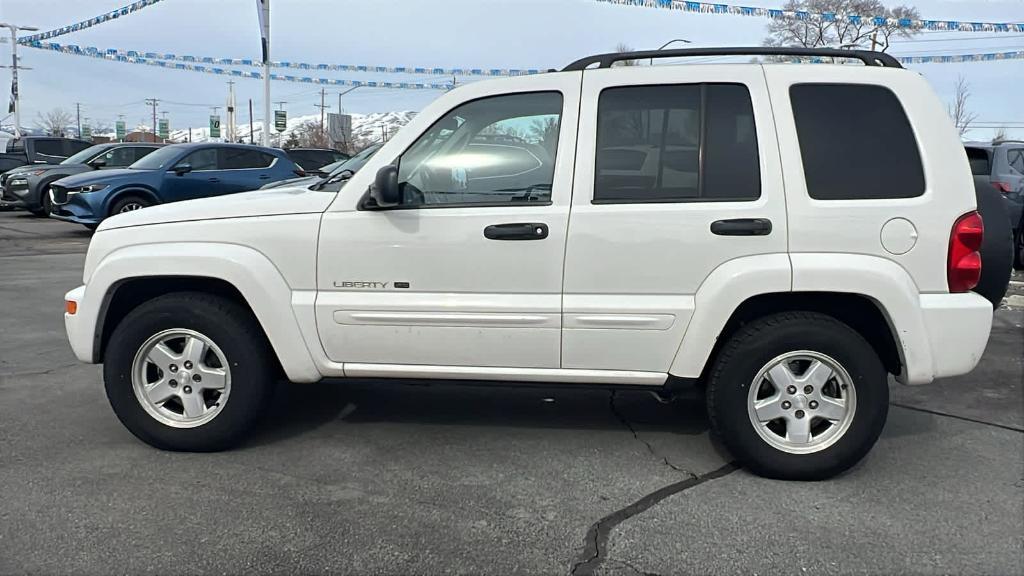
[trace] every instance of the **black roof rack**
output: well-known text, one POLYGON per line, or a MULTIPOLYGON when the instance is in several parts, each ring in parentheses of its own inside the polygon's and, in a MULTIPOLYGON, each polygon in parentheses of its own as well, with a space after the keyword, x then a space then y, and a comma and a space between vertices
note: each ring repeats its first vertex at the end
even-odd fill
POLYGON ((858 59, 868 66, 903 68, 897 59, 886 53, 875 51, 825 48, 781 47, 725 47, 723 48, 691 48, 611 53, 589 56, 578 60, 565 67, 562 71, 574 71, 583 70, 594 64, 599 64, 598 68, 608 68, 618 61, 660 58, 692 57, 707 56, 783 56, 806 57, 825 57, 858 59))

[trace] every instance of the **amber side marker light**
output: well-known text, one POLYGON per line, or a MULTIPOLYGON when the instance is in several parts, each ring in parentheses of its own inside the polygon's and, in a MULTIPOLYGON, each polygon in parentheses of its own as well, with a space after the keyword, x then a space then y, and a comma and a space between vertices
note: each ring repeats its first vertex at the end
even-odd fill
POLYGON ((65 312, 70 315, 75 315, 77 311, 77 302, 72 300, 66 300, 65 303, 65 312))

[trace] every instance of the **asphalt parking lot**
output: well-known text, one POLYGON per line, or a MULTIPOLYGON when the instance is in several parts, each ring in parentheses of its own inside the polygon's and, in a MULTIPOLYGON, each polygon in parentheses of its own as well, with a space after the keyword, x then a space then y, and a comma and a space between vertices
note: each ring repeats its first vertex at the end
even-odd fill
POLYGON ((364 382, 283 385, 262 431, 246 446, 221 454, 163 453, 140 443, 122 427, 106 404, 98 367, 78 363, 65 342, 61 295, 78 285, 89 235, 83 228, 12 212, 0 214, 0 573, 265 573, 444 574, 902 573, 1024 574, 1024 284, 998 312, 986 355, 972 374, 913 389, 894 385, 889 422, 873 452, 856 468, 826 483, 792 483, 763 480, 735 467, 711 439, 698 395, 664 405, 647 393, 565 389, 389 385, 364 382))

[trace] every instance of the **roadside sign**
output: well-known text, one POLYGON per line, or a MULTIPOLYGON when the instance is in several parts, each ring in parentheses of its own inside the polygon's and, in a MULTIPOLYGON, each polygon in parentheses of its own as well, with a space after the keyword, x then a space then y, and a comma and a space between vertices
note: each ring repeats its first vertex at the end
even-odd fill
POLYGON ((118 120, 115 125, 116 135, 116 140, 124 140, 126 133, 126 126, 124 121, 118 120))
POLYGON ((344 114, 328 113, 328 135, 334 147, 342 147, 348 145, 352 139, 352 115, 344 114))
POLYGON ((221 135, 221 123, 219 115, 211 115, 209 122, 210 138, 219 138, 221 135))
POLYGON ((169 123, 168 119, 164 118, 158 121, 158 136, 163 139, 167 139, 169 135, 169 123))
POLYGON ((284 132, 287 127, 287 115, 286 111, 282 110, 275 110, 274 113, 274 120, 275 130, 278 132, 284 132))
POLYGON ((90 140, 92 137, 91 131, 91 127, 87 125, 81 125, 81 132, 80 137, 84 140, 90 140))

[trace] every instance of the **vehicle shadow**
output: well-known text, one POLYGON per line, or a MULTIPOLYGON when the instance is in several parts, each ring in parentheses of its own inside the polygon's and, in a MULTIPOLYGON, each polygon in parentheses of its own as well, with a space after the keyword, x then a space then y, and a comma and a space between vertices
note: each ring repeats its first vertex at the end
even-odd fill
POLYGON ((687 391, 667 404, 646 391, 569 388, 565 387, 517 387, 483 383, 400 382, 353 380, 301 384, 283 383, 278 387, 270 409, 259 431, 250 442, 250 446, 266 445, 308 434, 320 428, 338 425, 361 425, 379 423, 454 426, 486 426, 555 429, 631 430, 638 433, 655 431, 683 435, 697 435, 706 432, 709 427, 702 396, 696 391, 687 391))

